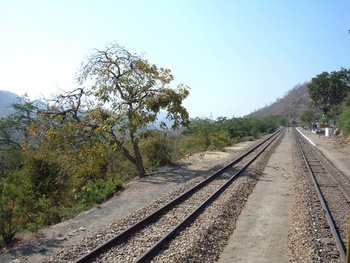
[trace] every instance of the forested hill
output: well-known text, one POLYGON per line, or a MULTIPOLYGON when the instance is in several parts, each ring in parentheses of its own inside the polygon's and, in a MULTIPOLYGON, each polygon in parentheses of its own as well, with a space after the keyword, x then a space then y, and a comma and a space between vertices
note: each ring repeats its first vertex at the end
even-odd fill
POLYGON ((12 104, 18 102, 17 98, 20 97, 12 92, 0 90, 0 117, 4 117, 7 116, 13 112, 13 110, 11 107, 12 104))
POLYGON ((277 98, 276 101, 265 107, 257 110, 244 117, 254 117, 271 116, 269 115, 288 117, 294 119, 298 118, 303 112, 306 108, 311 108, 310 103, 310 99, 307 86, 307 83, 300 84, 291 89, 290 91, 286 92, 283 98, 277 98))

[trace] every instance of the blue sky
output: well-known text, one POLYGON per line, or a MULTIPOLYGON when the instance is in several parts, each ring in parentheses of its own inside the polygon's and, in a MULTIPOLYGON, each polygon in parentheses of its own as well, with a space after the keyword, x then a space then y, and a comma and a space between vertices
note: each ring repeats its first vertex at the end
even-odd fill
POLYGON ((174 87, 181 83, 187 85, 191 88, 189 97, 183 102, 192 117, 241 117, 272 102, 300 83, 304 83, 324 71, 336 71, 345 68, 350 68, 350 0, 248 0, 131 0, 77 1, 0 0, 0 90, 6 90, 22 95, 27 92, 31 98, 49 97, 58 89, 69 90, 75 88, 74 79, 76 71, 93 48, 103 48, 109 43, 117 42, 125 47, 132 53, 143 54, 151 63, 171 69, 175 78, 173 83, 174 87))

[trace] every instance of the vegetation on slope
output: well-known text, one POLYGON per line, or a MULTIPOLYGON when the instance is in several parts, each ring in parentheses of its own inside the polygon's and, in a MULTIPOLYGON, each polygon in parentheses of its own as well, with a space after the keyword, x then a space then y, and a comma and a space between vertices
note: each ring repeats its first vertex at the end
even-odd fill
POLYGON ((338 71, 334 71, 330 73, 327 72, 323 72, 312 79, 312 81, 308 84, 309 92, 310 96, 312 100, 312 104, 320 108, 323 114, 322 118, 326 120, 331 119, 336 120, 336 127, 340 129, 345 136, 350 134, 349 110, 350 106, 350 70, 342 68, 342 69, 338 71))
MULTIPOLYGON (((63 126, 59 121, 46 123, 51 127, 48 131, 40 135, 35 127, 41 127, 37 124, 46 121, 45 114, 28 101, 20 107, 16 107, 16 113, 0 120, 0 129, 2 136, 0 152, 1 157, 0 184, 0 241, 5 244, 9 244, 17 232, 27 230, 34 231, 44 226, 54 224, 67 219, 96 203, 102 202, 111 196, 123 186, 124 182, 138 175, 134 167, 122 153, 115 150, 108 139, 99 133, 89 133, 89 136, 81 137, 81 131, 82 127, 67 123, 63 126), (15 136, 14 129, 23 136, 15 136)), ((263 134, 271 133, 287 121, 277 117, 265 117, 263 118, 245 118, 194 119, 176 135, 169 131, 162 131, 158 129, 150 129, 140 130, 139 143, 140 149, 145 165, 145 170, 149 172, 162 165, 168 164, 189 154, 207 150, 219 150, 238 141, 257 138, 263 134)), ((132 142, 127 142, 126 147, 132 147, 132 142)))
POLYGON ((291 125, 299 124, 300 125, 309 125, 316 122, 320 123, 334 120, 338 129, 345 135, 350 135, 349 113, 350 101, 350 70, 342 68, 338 71, 328 72, 323 72, 317 75, 310 81, 296 86, 285 94, 283 98, 279 98, 274 102, 269 105, 250 114, 246 117, 278 116, 285 117, 289 120, 291 125))
POLYGON ((43 227, 57 223, 69 218, 97 203, 103 202, 123 187, 123 183, 137 176, 143 176, 160 166, 168 164, 192 153, 208 150, 218 150, 244 139, 253 139, 276 130, 278 126, 287 124, 285 119, 278 117, 250 118, 237 118, 199 119, 189 120, 187 111, 182 105, 182 100, 188 96, 188 89, 182 85, 176 89, 172 89, 169 84, 173 78, 169 70, 150 64, 139 56, 133 55, 118 45, 107 46, 105 51, 95 51, 82 68, 78 77, 83 86, 73 91, 61 94, 43 106, 26 98, 13 105, 13 114, 0 119, 0 244, 10 244, 17 233, 23 231, 35 231, 43 227), (167 127, 164 121, 156 128, 150 128, 161 110, 165 110, 174 128, 179 128, 175 132, 167 127), (90 89, 84 81, 91 77, 94 84, 90 89))

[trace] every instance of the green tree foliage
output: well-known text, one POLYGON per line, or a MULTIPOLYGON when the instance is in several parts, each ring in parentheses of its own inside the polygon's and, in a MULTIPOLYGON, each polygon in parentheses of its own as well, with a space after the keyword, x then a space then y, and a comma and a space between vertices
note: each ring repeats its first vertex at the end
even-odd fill
POLYGON ((208 118, 204 119, 197 118, 197 119, 192 120, 190 125, 184 132, 185 138, 181 144, 182 151, 186 154, 188 152, 192 153, 193 152, 197 152, 201 151, 222 149, 223 147, 229 145, 230 139, 227 132, 219 128, 216 122, 208 118))
POLYGON ((99 178, 100 179, 96 179, 90 180, 83 186, 81 190, 76 192, 75 199, 81 201, 79 202, 88 203, 101 203, 114 194, 117 190, 122 188, 122 180, 117 178, 110 178, 106 180, 99 178))
MULTIPOLYGON (((110 45, 103 51, 96 50, 82 66, 77 78, 82 87, 69 92, 63 92, 46 105, 38 105, 25 97, 13 106, 15 114, 0 120, 0 229, 1 241, 8 244, 17 232, 24 229, 35 230, 42 226, 56 223, 68 217, 70 210, 78 212, 92 203, 104 201, 122 186, 123 179, 127 178, 126 174, 135 172, 130 170, 127 160, 135 165, 140 177, 145 175, 141 151, 145 155, 147 166, 162 165, 169 162, 173 145, 165 134, 158 131, 147 131, 150 123, 155 121, 160 110, 166 110, 168 119, 172 120, 173 128, 189 124, 188 113, 181 103, 189 94, 188 87, 180 85, 175 89, 170 87, 173 77, 169 69, 158 68, 139 56, 131 54, 119 45, 110 45)), ((167 129, 165 123, 161 123, 161 127, 167 129)))
POLYGON ((198 150, 204 151, 208 149, 211 143, 210 140, 211 134, 214 133, 215 127, 214 128, 214 123, 215 122, 210 119, 202 119, 198 118, 196 119, 191 121, 191 125, 185 130, 184 134, 187 135, 194 135, 194 139, 198 142, 194 142, 199 146, 198 150))
POLYGON ((35 226, 35 214, 36 204, 32 187, 23 173, 13 172, 0 180, 0 245, 3 241, 7 246, 11 242, 16 233, 31 226, 35 226))
POLYGON ((103 202, 122 186, 123 180, 135 174, 135 166, 139 177, 145 176, 145 170, 169 163, 178 157, 188 153, 210 150, 219 150, 246 137, 253 137, 257 138, 263 134, 273 132, 281 123, 281 119, 276 117, 254 118, 240 118, 196 119, 187 127, 189 122, 187 110, 182 105, 182 101, 189 95, 188 88, 182 85, 173 90, 169 85, 173 79, 170 70, 156 67, 138 55, 133 55, 118 45, 108 45, 104 51, 95 50, 83 65, 78 74, 78 80, 83 86, 69 92, 62 92, 53 102, 39 106, 25 98, 14 106, 15 114, 0 120, 0 231, 1 241, 8 244, 17 232, 23 230, 35 230, 43 226, 59 222, 72 216, 71 211, 78 212, 96 202, 103 202), (150 126, 156 119, 160 110, 166 110, 169 119, 173 121, 173 129, 180 128, 185 131, 180 135, 173 136, 174 132, 166 129, 165 122, 161 125, 165 130, 151 130, 150 126))
POLYGON ((45 156, 28 156, 24 162, 24 166, 22 170, 26 173, 29 181, 34 188, 35 195, 38 199, 44 196, 50 200, 54 206, 58 206, 59 204, 63 204, 67 196, 66 191, 68 180, 67 176, 62 176, 58 174, 62 171, 58 161, 53 161, 45 156))
POLYGON ((149 130, 144 132, 142 136, 142 140, 140 141, 140 145, 142 156, 144 156, 146 166, 151 167, 157 167, 166 165, 171 163, 173 147, 172 143, 167 133, 161 131, 155 130, 149 130))
POLYGON ((309 125, 313 122, 314 122, 320 119, 321 118, 320 114, 318 114, 314 111, 310 109, 306 109, 300 116, 300 118, 304 125, 309 125))
POLYGON ((28 138, 28 134, 26 129, 28 125, 35 123, 36 119, 37 106, 25 96, 17 103, 13 104, 15 112, 9 116, 0 119, 0 237, 0 243, 9 244, 17 232, 29 228, 34 230, 38 224, 35 216, 37 205, 35 201, 34 189, 30 181, 28 174, 22 171, 24 164, 25 166, 26 157, 23 152, 26 142, 28 138))
POLYGON ((309 94, 313 104, 314 105, 322 109, 323 113, 331 117, 336 117, 339 113, 339 107, 345 99, 349 93, 350 89, 350 80, 349 82, 350 71, 345 69, 341 69, 340 71, 335 71, 330 73, 324 72, 311 79, 313 80, 308 84, 309 94))
POLYGON ((23 136, 21 132, 17 131, 17 129, 20 125, 13 115, 5 118, 0 118, 0 179, 5 178, 13 171, 18 170, 22 166, 23 162, 23 156, 21 151, 22 145, 20 141, 23 136))
MULTIPOLYGON (((77 75, 77 80, 83 86, 74 91, 58 96, 55 105, 47 112, 51 117, 64 119, 68 116, 87 134, 94 132, 106 140, 113 149, 120 150, 129 161, 134 164, 140 177, 146 176, 145 170, 139 144, 142 131, 147 128, 149 124, 155 121, 160 110, 166 110, 168 119, 173 121, 172 128, 176 128, 180 125, 187 125, 189 121, 188 111, 183 107, 182 102, 189 94, 188 87, 180 84, 175 90, 169 86, 173 78, 170 70, 165 68, 159 68, 136 54, 132 54, 118 44, 110 44, 103 50, 95 50, 82 65, 77 75)), ((165 122, 160 125, 165 129, 165 122)))
MULTIPOLYGON (((104 158, 107 153, 100 143, 90 140, 79 144, 76 128, 72 129, 72 125, 59 125, 63 123, 50 123, 47 115, 38 116, 39 106, 25 97, 12 106, 16 111, 8 117, 0 119, 0 208, 1 218, 0 231, 2 242, 8 244, 17 232, 25 229, 34 231, 44 225, 48 225, 59 222, 63 218, 62 213, 68 210, 61 208, 72 206, 73 201, 82 201, 74 199, 76 194, 93 178, 97 181, 106 162, 104 158), (37 136, 41 132, 39 123, 43 123, 51 131, 43 136, 37 136), (100 152, 104 152, 101 159, 100 152), (76 193, 73 189, 79 189, 76 193)), ((101 190, 102 195, 106 196, 111 187, 107 191, 101 190)), ((107 180, 105 186, 114 185, 107 180)), ((80 141, 86 139, 80 137, 80 141)), ((101 182, 98 183, 101 188, 101 182)))
POLYGON ((26 128, 32 123, 35 123, 35 119, 36 113, 38 109, 33 102, 30 102, 26 95, 17 103, 13 104, 15 112, 7 117, 1 118, 0 121, 0 178, 5 177, 8 173, 18 169, 23 163, 22 149, 28 136, 26 128))
POLYGON ((346 107, 341 113, 337 119, 337 127, 339 127, 342 132, 346 135, 350 135, 350 107, 346 107))
MULTIPOLYGON (((16 115, 1 121, 0 134, 12 140, 4 140, 4 151, 7 155, 2 163, 0 186, 1 190, 0 197, 1 222, 0 227, 2 241, 9 243, 15 234, 24 229, 35 230, 43 226, 59 222, 72 216, 70 211, 79 212, 94 203, 104 201, 121 187, 126 174, 131 172, 126 156, 116 150, 132 152, 134 146, 127 131, 122 132, 120 127, 129 128, 124 114, 121 123, 113 110, 104 108, 93 95, 94 89, 90 90, 91 94, 87 96, 87 90, 80 88, 74 91, 59 95, 56 104, 38 113, 34 107, 30 114, 24 114, 26 109, 18 105, 16 115), (19 131, 20 137, 11 137, 13 130, 19 131), (93 102, 87 99, 95 98, 93 102), (122 148, 118 143, 122 141, 122 148)), ((173 159, 186 154, 208 150, 220 150, 224 147, 241 139, 245 136, 257 137, 265 133, 273 132, 279 124, 280 119, 273 117, 267 117, 263 119, 247 118, 219 118, 215 121, 211 119, 194 119, 180 136, 170 136, 171 131, 151 130, 146 121, 135 132, 139 149, 144 159, 147 169, 170 163, 173 159)), ((177 125, 182 125, 180 119, 177 125)))
POLYGON ((225 121, 219 125, 229 133, 230 138, 234 138, 241 139, 245 137, 251 137, 258 138, 262 135, 274 132, 279 126, 285 126, 287 122, 286 118, 273 116, 266 116, 261 118, 234 118, 225 120, 225 121))
POLYGON ((216 121, 209 119, 198 119, 192 120, 190 126, 186 128, 182 135, 185 136, 178 146, 178 151, 184 155, 191 153, 209 150, 220 150, 229 145, 238 141, 250 138, 259 138, 261 135, 274 132, 281 124, 286 119, 272 116, 267 117, 259 118, 234 118, 230 119, 222 117, 218 118, 216 121))
MULTIPOLYGON (((87 130, 69 116, 63 117, 59 115, 54 118, 44 112, 42 115, 41 125, 31 125, 28 129, 32 139, 27 145, 25 152, 28 157, 35 158, 41 167, 47 167, 56 182, 57 186, 67 184, 73 189, 79 189, 90 179, 95 179, 106 175, 108 163, 108 159, 111 151, 106 144, 105 137, 100 135, 96 130, 87 130)), ((29 165, 32 166, 32 170, 46 178, 49 178, 42 172, 33 167, 34 161, 29 165)))

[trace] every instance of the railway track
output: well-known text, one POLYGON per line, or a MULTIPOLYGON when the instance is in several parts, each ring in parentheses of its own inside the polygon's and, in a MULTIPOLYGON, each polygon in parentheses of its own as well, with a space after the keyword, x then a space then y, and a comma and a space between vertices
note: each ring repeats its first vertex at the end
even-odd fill
POLYGON ((319 231, 318 236, 318 240, 326 240, 333 239, 335 246, 333 246, 333 242, 328 242, 332 248, 327 251, 326 257, 345 262, 346 258, 346 246, 348 231, 348 223, 350 204, 350 190, 349 183, 350 179, 338 170, 312 145, 309 142, 300 132, 295 132, 298 146, 301 154, 304 160, 304 170, 311 176, 305 180, 311 180, 314 186, 313 205, 314 218, 318 224, 313 231, 319 231))
POLYGON ((174 238, 184 229, 214 201, 218 198, 222 192, 226 190, 239 175, 243 173, 251 163, 267 149, 278 137, 282 135, 284 130, 280 130, 275 133, 224 167, 190 189, 177 197, 156 211, 146 216, 141 220, 128 227, 97 247, 89 251, 75 260, 74 262, 105 262, 106 259, 115 261, 146 262, 150 260, 161 250, 165 248, 167 243, 174 238), (131 256, 130 254, 130 247, 135 248, 131 256))

